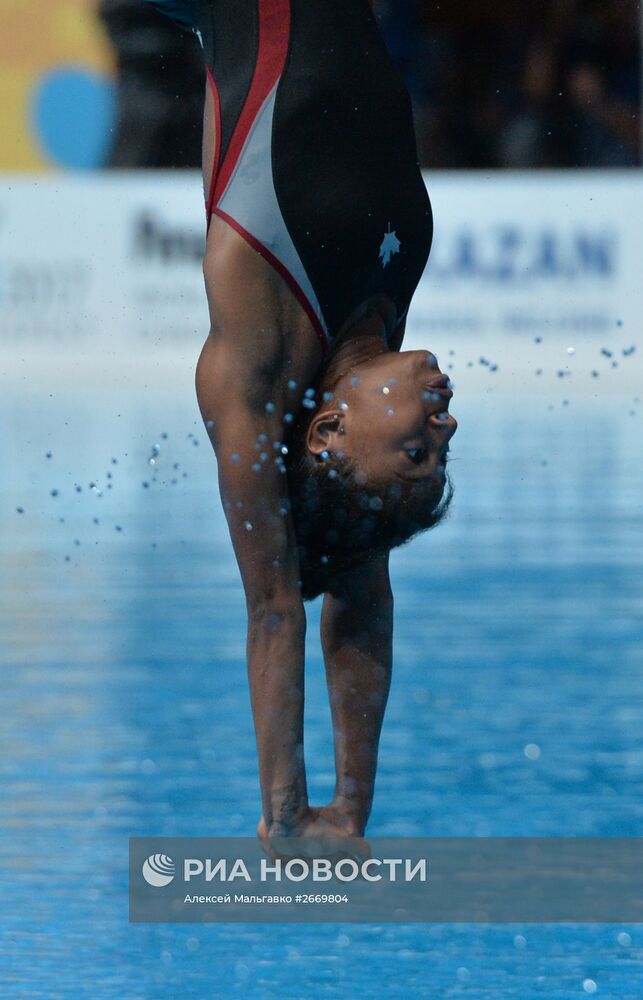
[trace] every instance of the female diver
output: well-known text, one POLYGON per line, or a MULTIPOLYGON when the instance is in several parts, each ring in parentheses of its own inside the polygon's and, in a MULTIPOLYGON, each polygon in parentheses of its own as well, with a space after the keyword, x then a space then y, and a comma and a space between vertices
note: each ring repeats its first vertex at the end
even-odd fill
POLYGON ((263 809, 257 833, 269 854, 273 837, 362 838, 372 806, 379 738, 391 677, 393 604, 388 565, 390 549, 438 522, 451 499, 445 468, 448 443, 458 425, 448 411, 451 388, 430 351, 400 352, 408 307, 424 268, 432 240, 432 212, 418 164, 409 97, 381 37, 368 0, 153 0, 158 7, 199 36, 207 67, 203 155, 208 230, 204 269, 211 328, 197 363, 197 400, 217 456, 219 488, 248 604, 247 659, 263 809), (309 805, 303 749, 305 600, 323 593, 321 636, 334 730, 336 781, 332 802, 319 808, 309 805))

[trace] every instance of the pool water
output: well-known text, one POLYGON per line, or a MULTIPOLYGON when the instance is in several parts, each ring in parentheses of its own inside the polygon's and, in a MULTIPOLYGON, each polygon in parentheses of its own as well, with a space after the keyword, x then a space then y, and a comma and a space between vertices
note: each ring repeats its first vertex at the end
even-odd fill
MULTIPOLYGON (((312 924, 132 925, 127 918, 127 837, 134 835, 203 836, 252 835, 260 811, 255 752, 245 670, 243 598, 216 492, 214 461, 183 369, 174 388, 168 374, 140 381, 48 374, 44 365, 38 376, 9 379, 0 401, 2 601, 0 651, 4 708, 0 721, 1 921, 0 981, 7 998, 162 1000, 190 998, 472 998, 476 1000, 566 1000, 595 994, 603 1000, 639 1000, 643 992, 643 932, 638 925, 430 925, 312 924)), ((492 374, 481 367, 452 408, 459 421, 450 470, 457 491, 446 523, 392 557, 396 612, 394 679, 382 738, 376 800, 368 832, 375 836, 641 835, 643 828, 643 677, 642 673, 641 408, 632 391, 570 395, 553 377, 537 392, 490 391, 492 374)), ((333 782, 330 719, 316 637, 319 607, 310 607, 308 632, 306 751, 312 802, 329 797, 333 782)))

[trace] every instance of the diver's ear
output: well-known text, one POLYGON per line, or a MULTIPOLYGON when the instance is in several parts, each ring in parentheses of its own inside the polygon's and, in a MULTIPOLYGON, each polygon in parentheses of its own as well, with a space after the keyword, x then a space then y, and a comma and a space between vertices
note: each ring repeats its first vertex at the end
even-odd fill
POLYGON ((344 420, 346 415, 341 411, 326 411, 315 416, 309 426, 306 437, 306 444, 308 451, 315 455, 321 455, 324 451, 336 449, 337 438, 345 433, 344 420))

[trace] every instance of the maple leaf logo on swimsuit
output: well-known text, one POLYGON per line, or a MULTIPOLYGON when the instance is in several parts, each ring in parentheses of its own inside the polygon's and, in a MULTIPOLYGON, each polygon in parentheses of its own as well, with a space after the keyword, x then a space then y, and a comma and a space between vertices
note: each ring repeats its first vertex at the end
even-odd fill
POLYGON ((382 266, 385 267, 389 264, 391 255, 399 253, 401 244, 397 236, 395 231, 391 231, 390 222, 386 233, 385 234, 379 252, 379 256, 382 262, 382 266))

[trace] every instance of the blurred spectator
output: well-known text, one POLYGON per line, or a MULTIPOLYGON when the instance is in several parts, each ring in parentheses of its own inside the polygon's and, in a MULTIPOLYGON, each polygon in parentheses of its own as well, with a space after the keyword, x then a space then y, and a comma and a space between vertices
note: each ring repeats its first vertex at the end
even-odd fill
POLYGON ((640 41, 641 29, 639 5, 629 0, 603 0, 592 4, 588 17, 579 23, 566 41, 569 47, 567 88, 571 107, 576 110, 577 126, 576 165, 633 166, 641 163, 640 136, 641 64, 640 41))
POLYGON ((202 122, 205 77, 200 46, 194 34, 179 28, 143 0, 99 0, 99 14, 115 51, 118 70, 117 120, 113 144, 107 165, 116 168, 143 167, 200 167, 202 122))
POLYGON ((641 164, 641 37, 639 0, 497 0, 493 5, 476 0, 453 0, 443 5, 425 0, 377 0, 376 10, 390 48, 405 77, 414 102, 420 159, 426 167, 514 167, 633 166, 641 164))

